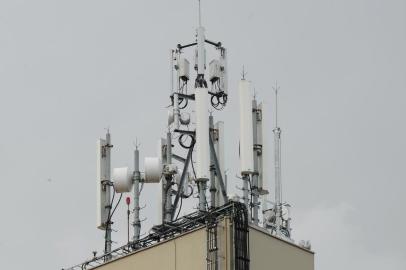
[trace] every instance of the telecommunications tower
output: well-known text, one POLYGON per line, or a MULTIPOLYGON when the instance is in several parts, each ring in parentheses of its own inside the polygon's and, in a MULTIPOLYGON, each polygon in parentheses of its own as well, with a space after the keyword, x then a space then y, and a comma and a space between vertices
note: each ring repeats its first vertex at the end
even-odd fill
POLYGON ((97 141, 97 228, 104 232, 104 255, 94 257, 68 269, 73 270, 97 268, 101 270, 120 269, 173 269, 242 270, 269 269, 270 260, 276 268, 314 270, 313 254, 310 250, 310 242, 297 246, 291 237, 289 205, 282 200, 281 159, 281 129, 278 124, 278 85, 275 89, 275 119, 271 119, 268 112, 269 106, 267 102, 260 101, 253 93, 252 83, 246 77, 245 70, 238 84, 238 89, 229 89, 227 59, 227 50, 221 42, 208 39, 201 19, 201 6, 199 1, 198 23, 194 37, 190 42, 179 43, 169 51, 169 104, 163 137, 157 136, 156 154, 144 158, 143 169, 140 163, 140 153, 138 141, 135 146, 133 168, 125 167, 111 168, 112 141, 110 131, 107 131, 106 137, 97 141), (159 190, 158 223, 148 229, 146 235, 141 234, 140 201, 144 185, 149 185, 159 190), (127 208, 127 243, 117 248, 112 247, 113 218, 124 193, 132 193, 126 198, 127 208), (233 134, 239 134, 239 142, 231 153, 239 154, 238 175, 234 178, 227 177, 225 166, 226 158, 225 140, 233 134), (216 111, 224 109, 229 102, 229 98, 239 104, 239 132, 226 128, 224 121, 216 119, 216 111), (274 120, 274 167, 270 158, 270 143, 268 128, 274 120), (242 196, 228 195, 228 186, 235 184, 242 179, 242 196), (181 210, 185 210, 186 200, 196 207, 181 214, 181 210), (270 197, 272 180, 274 180, 274 202, 270 197), (129 237, 132 224, 133 236, 129 237), (287 256, 298 260, 286 260, 287 256))

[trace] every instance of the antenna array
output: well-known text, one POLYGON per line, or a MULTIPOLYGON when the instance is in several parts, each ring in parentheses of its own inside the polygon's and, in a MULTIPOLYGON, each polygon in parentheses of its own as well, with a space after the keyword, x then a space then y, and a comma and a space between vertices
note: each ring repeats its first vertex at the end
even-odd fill
MULTIPOLYGON (((110 172, 110 150, 112 146, 109 131, 106 135, 106 139, 100 139, 97 144, 98 164, 97 188, 98 192, 98 215, 97 228, 106 231, 106 243, 105 254, 111 254, 111 219, 118 204, 113 208, 114 195, 118 193, 133 192, 133 211, 128 211, 128 221, 133 212, 133 234, 132 241, 139 241, 141 232, 140 203, 139 201, 143 184, 158 184, 160 189, 159 200, 161 204, 158 223, 167 224, 178 218, 183 200, 190 198, 196 193, 198 199, 197 208, 201 211, 212 210, 227 204, 229 198, 227 192, 227 177, 225 171, 224 122, 214 120, 215 116, 208 109, 222 110, 228 103, 228 82, 227 51, 221 42, 215 42, 207 39, 201 20, 201 8, 199 0, 199 24, 196 30, 195 40, 186 44, 179 44, 170 51, 170 103, 167 126, 166 137, 159 139, 157 155, 144 160, 144 174, 141 175, 138 144, 134 151, 134 169, 125 168, 114 168, 112 178, 110 172), (191 75, 190 62, 186 56, 185 51, 193 49, 195 75, 191 75), (206 65, 207 51, 208 47, 218 54, 206 65), (195 83, 189 84, 193 77, 195 83), (181 149, 176 154, 174 149, 181 149)), ((283 213, 282 190, 280 161, 281 151, 281 130, 278 126, 277 117, 277 102, 278 86, 275 87, 275 128, 273 129, 275 149, 275 203, 269 200, 270 181, 268 172, 266 123, 268 122, 265 111, 266 105, 253 97, 251 83, 246 78, 247 73, 243 66, 242 77, 239 84, 240 120, 240 171, 243 182, 243 200, 250 215, 250 221, 258 226, 262 207, 263 225, 279 236, 290 238, 290 219, 284 219, 283 213)), ((127 203, 129 208, 130 201, 128 197, 127 203)))

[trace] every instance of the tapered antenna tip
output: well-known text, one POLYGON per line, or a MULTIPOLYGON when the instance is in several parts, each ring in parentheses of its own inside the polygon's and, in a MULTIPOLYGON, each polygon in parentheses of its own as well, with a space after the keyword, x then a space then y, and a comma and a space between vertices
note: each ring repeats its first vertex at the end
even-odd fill
POLYGON ((278 91, 280 88, 278 85, 277 81, 276 80, 275 87, 274 85, 273 89, 275 93, 275 128, 278 128, 278 91))
POLYGON ((242 81, 243 79, 244 81, 247 74, 246 70, 245 72, 245 67, 243 64, 242 70, 242 74, 241 72, 242 77, 242 81))
POLYGON ((198 0, 198 5, 199 11, 198 9, 199 22, 199 26, 200 28, 202 24, 201 23, 201 2, 202 1, 198 0))

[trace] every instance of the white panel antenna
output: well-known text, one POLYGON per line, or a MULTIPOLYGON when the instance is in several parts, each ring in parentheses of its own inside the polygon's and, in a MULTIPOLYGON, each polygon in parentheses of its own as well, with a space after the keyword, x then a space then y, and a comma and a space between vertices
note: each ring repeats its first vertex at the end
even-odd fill
POLYGON ((209 179, 209 124, 208 101, 208 92, 207 88, 196 88, 195 94, 196 110, 196 145, 195 143, 197 157, 196 160, 197 165, 196 171, 196 175, 197 179, 209 179))
POLYGON ((221 52, 220 61, 221 74, 220 79, 220 88, 226 95, 227 93, 228 89, 228 85, 227 66, 227 52, 225 48, 222 48, 221 52))
POLYGON ((246 79, 242 79, 239 84, 240 111, 240 156, 241 174, 248 174, 253 172, 253 133, 252 122, 252 97, 251 93, 250 84, 246 79))

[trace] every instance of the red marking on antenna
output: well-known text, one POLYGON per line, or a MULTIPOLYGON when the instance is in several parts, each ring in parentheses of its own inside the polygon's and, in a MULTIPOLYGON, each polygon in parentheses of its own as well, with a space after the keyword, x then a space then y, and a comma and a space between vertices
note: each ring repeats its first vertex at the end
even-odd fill
POLYGON ((126 204, 129 205, 131 201, 130 197, 126 197, 126 204))

